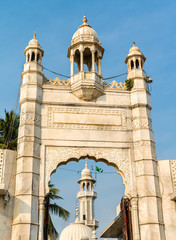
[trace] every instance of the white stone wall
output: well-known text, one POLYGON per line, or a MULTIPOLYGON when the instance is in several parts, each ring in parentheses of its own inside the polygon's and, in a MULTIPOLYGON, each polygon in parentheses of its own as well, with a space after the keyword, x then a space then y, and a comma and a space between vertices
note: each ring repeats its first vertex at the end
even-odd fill
POLYGON ((1 182, 5 187, 5 191, 8 191, 9 197, 6 195, 7 202, 5 205, 4 197, 6 196, 2 195, 0 197, 0 239, 9 240, 11 239, 11 232, 13 215, 14 205, 14 200, 15 184, 16 164, 16 151, 8 150, 4 150, 0 149, 0 159, 2 163, 3 161, 2 173, 3 171, 3 177, 1 178, 1 182))
POLYGON ((164 222, 165 226, 166 240, 171 240, 176 238, 176 202, 170 199, 174 191, 175 183, 175 178, 172 172, 176 172, 176 167, 174 163, 176 160, 160 160, 162 161, 158 161, 159 176, 160 180, 160 184, 162 199, 162 203, 164 222))

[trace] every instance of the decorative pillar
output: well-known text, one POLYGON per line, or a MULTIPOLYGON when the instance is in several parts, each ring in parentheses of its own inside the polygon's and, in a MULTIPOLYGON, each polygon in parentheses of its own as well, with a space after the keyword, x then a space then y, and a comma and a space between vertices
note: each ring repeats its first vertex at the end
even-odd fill
POLYGON ((98 73, 101 77, 102 74, 101 65, 101 58, 98 58, 98 73))
POLYGON ((37 240, 43 240, 43 236, 44 222, 44 209, 45 211, 44 204, 44 197, 40 197, 39 200, 39 239, 37 240))
POLYGON ((92 55, 92 72, 95 72, 95 51, 93 50, 91 51, 92 55))
POLYGON ((81 48, 80 53, 80 71, 83 71, 83 50, 81 48))
POLYGON ((75 75, 74 74, 74 54, 72 54, 70 58, 71 68, 71 76, 75 75))
POLYGON ((141 239, 140 236, 139 222, 138 211, 138 200, 137 198, 133 198, 130 200, 131 206, 131 210, 132 222, 132 226, 133 240, 139 240, 141 239))

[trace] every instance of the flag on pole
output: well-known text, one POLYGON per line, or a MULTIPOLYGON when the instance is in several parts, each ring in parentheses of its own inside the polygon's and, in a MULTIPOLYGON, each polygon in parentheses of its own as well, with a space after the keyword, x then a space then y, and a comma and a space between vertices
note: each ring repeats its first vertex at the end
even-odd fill
POLYGON ((102 173, 103 171, 103 169, 96 166, 96 171, 102 173))

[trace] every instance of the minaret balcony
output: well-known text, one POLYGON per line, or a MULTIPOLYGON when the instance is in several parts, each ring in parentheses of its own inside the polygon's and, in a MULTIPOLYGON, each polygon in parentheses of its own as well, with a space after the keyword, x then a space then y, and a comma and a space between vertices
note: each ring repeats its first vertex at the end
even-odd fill
POLYGON ((78 200, 80 198, 86 197, 90 197, 97 198, 97 193, 93 191, 81 191, 79 192, 78 192, 77 196, 78 200))
POLYGON ((80 71, 79 73, 75 74, 71 77, 71 92, 77 97, 86 101, 90 101, 96 99, 100 96, 104 94, 104 82, 102 77, 95 72, 88 72, 80 71))
POLYGON ((93 230, 95 228, 96 230, 99 226, 99 221, 98 221, 94 219, 95 220, 82 220, 83 223, 88 226, 92 228, 93 230))

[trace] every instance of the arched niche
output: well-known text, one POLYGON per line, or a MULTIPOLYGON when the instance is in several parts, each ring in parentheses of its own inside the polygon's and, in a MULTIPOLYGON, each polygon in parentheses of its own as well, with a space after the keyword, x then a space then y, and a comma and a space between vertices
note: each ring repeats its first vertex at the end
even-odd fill
POLYGON ((48 185, 48 184, 50 180, 50 176, 56 171, 59 166, 65 165, 69 162, 71 161, 75 161, 77 162, 82 159, 88 158, 93 160, 97 162, 103 162, 109 166, 113 166, 122 177, 123 179, 123 183, 125 186, 125 195, 128 197, 132 196, 131 195, 131 186, 133 186, 131 173, 131 165, 130 165, 128 149, 115 149, 117 148, 109 149, 104 148, 72 147, 46 147, 46 153, 45 176, 45 194, 47 194, 49 190, 48 185))

